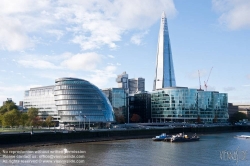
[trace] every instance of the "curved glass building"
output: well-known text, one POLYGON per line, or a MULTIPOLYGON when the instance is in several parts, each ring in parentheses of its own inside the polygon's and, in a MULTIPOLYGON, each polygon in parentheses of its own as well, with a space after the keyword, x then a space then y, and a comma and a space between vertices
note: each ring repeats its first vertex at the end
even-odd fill
POLYGON ((99 88, 87 81, 82 79, 74 78, 60 78, 55 80, 55 84, 56 82, 54 96, 55 94, 55 101, 59 116, 60 116, 60 124, 71 124, 80 125, 84 122, 93 123, 104 122, 102 123, 109 122, 114 122, 114 115, 112 107, 108 99, 99 88))
POLYGON ((228 118, 228 98, 226 93, 221 93, 213 91, 206 91, 194 89, 190 89, 186 87, 171 87, 167 88, 159 89, 152 92, 151 97, 151 116, 154 122, 176 121, 183 122, 183 121, 190 122, 195 122, 199 120, 202 122, 226 122, 228 118))

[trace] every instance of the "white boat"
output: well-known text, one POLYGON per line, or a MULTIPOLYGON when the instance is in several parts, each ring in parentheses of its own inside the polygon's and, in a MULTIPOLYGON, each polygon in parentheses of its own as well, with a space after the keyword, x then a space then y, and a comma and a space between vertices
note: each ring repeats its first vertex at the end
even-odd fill
POLYGON ((240 138, 250 139, 250 136, 248 135, 238 135, 235 137, 240 138))

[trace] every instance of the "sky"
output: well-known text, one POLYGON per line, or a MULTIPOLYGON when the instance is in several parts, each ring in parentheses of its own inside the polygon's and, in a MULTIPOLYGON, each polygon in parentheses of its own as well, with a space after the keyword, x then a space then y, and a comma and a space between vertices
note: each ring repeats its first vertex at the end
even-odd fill
POLYGON ((224 93, 228 93, 228 101, 237 104, 250 104, 250 24, 250 0, 189 0, 188 3, 181 0, 90 0, 86 1, 78 0, 41 0, 37 1, 31 0, 22 0, 18 1, 0 0, 0 19, 1 23, 0 30, 0 104, 8 98, 12 98, 14 102, 18 103, 24 99, 24 91, 34 87, 54 85, 56 79, 62 77, 73 77, 87 80, 101 88, 117 87, 115 80, 118 74, 126 71, 130 78, 141 77, 145 78, 146 90, 152 92, 155 73, 157 44, 161 15, 164 10, 167 17, 176 81, 177 86, 193 88, 199 88, 199 80, 198 69, 200 73, 201 85, 204 89, 204 81, 208 81, 208 90, 218 91, 224 93))

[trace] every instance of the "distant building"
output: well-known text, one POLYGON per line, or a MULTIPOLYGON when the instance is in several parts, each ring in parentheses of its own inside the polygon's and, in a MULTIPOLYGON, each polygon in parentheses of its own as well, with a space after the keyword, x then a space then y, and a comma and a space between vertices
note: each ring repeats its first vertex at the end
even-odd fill
POLYGON ((128 90, 128 74, 125 72, 121 73, 123 74, 117 76, 116 81, 118 84, 118 88, 122 88, 126 90, 128 90))
POLYGON ((128 80, 129 90, 129 94, 133 94, 139 92, 139 91, 144 92, 145 90, 145 79, 140 77, 138 78, 133 78, 128 80))
POLYGON ((137 78, 133 78, 129 79, 128 73, 124 72, 123 73, 117 76, 116 81, 118 84, 118 88, 122 88, 125 89, 126 93, 133 94, 139 91, 145 91, 145 79, 141 77, 137 78))
POLYGON ((249 119, 250 117, 250 104, 236 104, 234 105, 238 107, 238 112, 240 112, 246 114, 249 119))
POLYGON ((160 122, 170 121, 187 122, 194 122, 198 121, 211 123, 214 122, 227 122, 228 118, 229 118, 228 113, 228 98, 226 93, 221 93, 213 91, 206 91, 194 89, 190 89, 186 87, 171 87, 167 88, 159 89, 152 92, 151 97, 151 102, 152 100, 151 107, 152 111, 151 116, 154 122, 160 122))
POLYGON ((234 103, 228 103, 228 111, 229 117, 230 117, 234 114, 238 112, 239 110, 238 106, 234 105, 232 104, 234 103))

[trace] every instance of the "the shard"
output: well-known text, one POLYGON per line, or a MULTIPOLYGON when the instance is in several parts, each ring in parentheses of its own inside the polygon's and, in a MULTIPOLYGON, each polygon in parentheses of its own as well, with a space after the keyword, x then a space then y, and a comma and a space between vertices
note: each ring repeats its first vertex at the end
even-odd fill
POLYGON ((175 87, 176 85, 174 70, 172 56, 170 41, 169 34, 168 30, 167 19, 164 12, 163 11, 161 18, 161 22, 158 40, 157 52, 156 69, 156 75, 155 77, 153 90, 155 90, 168 87, 175 87))

